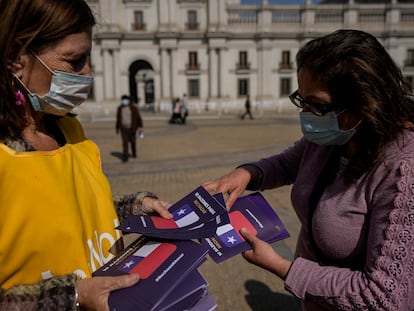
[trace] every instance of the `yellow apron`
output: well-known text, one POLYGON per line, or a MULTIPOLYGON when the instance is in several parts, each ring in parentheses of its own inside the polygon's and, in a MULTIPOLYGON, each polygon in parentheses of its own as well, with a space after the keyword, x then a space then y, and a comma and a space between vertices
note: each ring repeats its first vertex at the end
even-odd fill
POLYGON ((121 235, 113 228, 118 225, 118 219, 114 210, 110 186, 102 171, 99 150, 93 142, 85 138, 81 125, 74 117, 65 116, 59 120, 59 126, 66 138, 66 144, 54 151, 15 152, 0 142, 0 287, 6 289, 18 283, 33 283, 54 275, 60 275, 74 272, 82 277, 86 277, 113 257, 109 250, 121 235))

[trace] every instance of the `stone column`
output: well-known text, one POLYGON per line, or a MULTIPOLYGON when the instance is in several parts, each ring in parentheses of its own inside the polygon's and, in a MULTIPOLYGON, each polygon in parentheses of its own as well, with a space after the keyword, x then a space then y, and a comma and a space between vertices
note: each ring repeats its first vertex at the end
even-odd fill
POLYGON ((169 85, 168 81, 169 75, 169 71, 168 58, 167 49, 161 47, 160 52, 160 88, 161 98, 166 98, 168 95, 168 85, 169 85))
POLYGON ((210 48, 209 51, 209 84, 208 82, 209 88, 209 95, 208 93, 209 98, 216 98, 218 95, 218 86, 216 81, 218 76, 218 65, 217 48, 210 48))
POLYGON ((271 46, 272 46, 271 42, 267 39, 262 39, 259 43, 257 52, 258 54, 258 72, 260 73, 258 76, 258 85, 257 90, 258 94, 258 99, 261 101, 269 97, 271 93, 271 79, 267 78, 272 76, 272 71, 271 66, 267 66, 271 62, 272 56, 272 50, 271 46))
POLYGON ((104 99, 112 99, 114 95, 114 86, 113 81, 114 77, 113 66, 112 50, 110 49, 103 49, 103 66, 104 88, 104 99))
POLYGON ((113 49, 113 72, 114 86, 115 88, 114 93, 115 99, 116 99, 120 98, 122 94, 121 79, 120 58, 120 53, 119 49, 115 49, 114 51, 113 49))
POLYGON ((222 81, 222 63, 221 65, 222 59, 222 52, 220 48, 218 48, 216 49, 217 55, 217 97, 220 98, 222 97, 222 89, 221 85, 222 81))
POLYGON ((169 81, 170 87, 169 94, 171 98, 174 98, 176 96, 174 80, 174 53, 174 49, 168 49, 169 59, 169 81))

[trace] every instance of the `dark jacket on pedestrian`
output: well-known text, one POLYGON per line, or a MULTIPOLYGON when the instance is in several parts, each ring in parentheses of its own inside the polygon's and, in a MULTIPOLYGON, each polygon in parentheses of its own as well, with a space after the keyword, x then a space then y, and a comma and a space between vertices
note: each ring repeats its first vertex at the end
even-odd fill
MULTIPOLYGON (((128 107, 129 108, 131 112, 131 127, 130 127, 133 132, 136 132, 139 128, 143 127, 143 123, 138 108, 132 104, 129 104, 128 107)), ((117 110, 116 130, 118 131, 121 129, 122 125, 122 109, 127 108, 127 107, 119 106, 117 110)))

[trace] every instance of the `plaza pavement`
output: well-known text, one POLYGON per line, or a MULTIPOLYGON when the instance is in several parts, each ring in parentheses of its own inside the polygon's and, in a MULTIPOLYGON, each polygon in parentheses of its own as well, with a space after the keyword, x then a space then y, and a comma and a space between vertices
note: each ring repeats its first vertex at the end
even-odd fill
MULTIPOLYGON (((126 163, 121 163, 121 138, 115 134, 114 120, 94 118, 95 122, 79 117, 84 126, 86 135, 97 143, 101 151, 103 169, 109 180, 114 194, 125 194, 140 190, 148 190, 154 192, 161 198, 173 203, 204 182, 221 176, 240 164, 259 159, 279 152, 301 136, 297 111, 291 110, 284 113, 269 111, 252 120, 240 120, 236 114, 218 117, 213 115, 198 115, 190 116, 186 125, 171 125, 167 123, 168 115, 158 113, 143 112, 145 138, 136 140, 138 144, 137 159, 131 159, 126 163)), ((239 255, 217 265, 210 257, 199 269, 209 283, 209 290, 217 302, 219 311, 244 310, 265 311, 271 310, 284 311, 295 311, 300 309, 298 303, 283 287, 283 282, 270 273, 248 263, 239 255)), ((276 211, 286 226, 291 236, 287 239, 274 243, 273 247, 283 256, 292 258, 299 229, 299 223, 290 205, 290 186, 266 191, 263 194, 276 211)))

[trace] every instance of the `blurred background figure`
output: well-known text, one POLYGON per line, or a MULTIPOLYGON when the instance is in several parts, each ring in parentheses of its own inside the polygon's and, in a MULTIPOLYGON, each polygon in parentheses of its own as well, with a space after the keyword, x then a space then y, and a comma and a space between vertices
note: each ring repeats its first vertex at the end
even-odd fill
POLYGON ((188 115, 187 98, 187 96, 185 92, 181 100, 181 105, 180 109, 181 119, 182 124, 184 124, 186 123, 186 119, 188 115))
POLYGON ((249 95, 247 95, 245 103, 245 112, 242 114, 241 119, 244 119, 246 115, 249 115, 250 119, 253 120, 253 118, 250 108, 251 110, 251 106, 250 99, 249 95))
POLYGON ((182 124, 181 111, 181 102, 179 97, 176 98, 172 100, 172 115, 169 121, 170 124, 182 124))
POLYGON ((137 157, 136 134, 138 129, 143 134, 143 122, 141 117, 137 106, 132 104, 131 98, 127 95, 123 95, 121 98, 121 103, 118 107, 117 111, 116 128, 116 133, 121 133, 123 153, 122 158, 122 162, 127 162, 129 157, 129 144, 131 147, 132 157, 135 158, 137 157))

